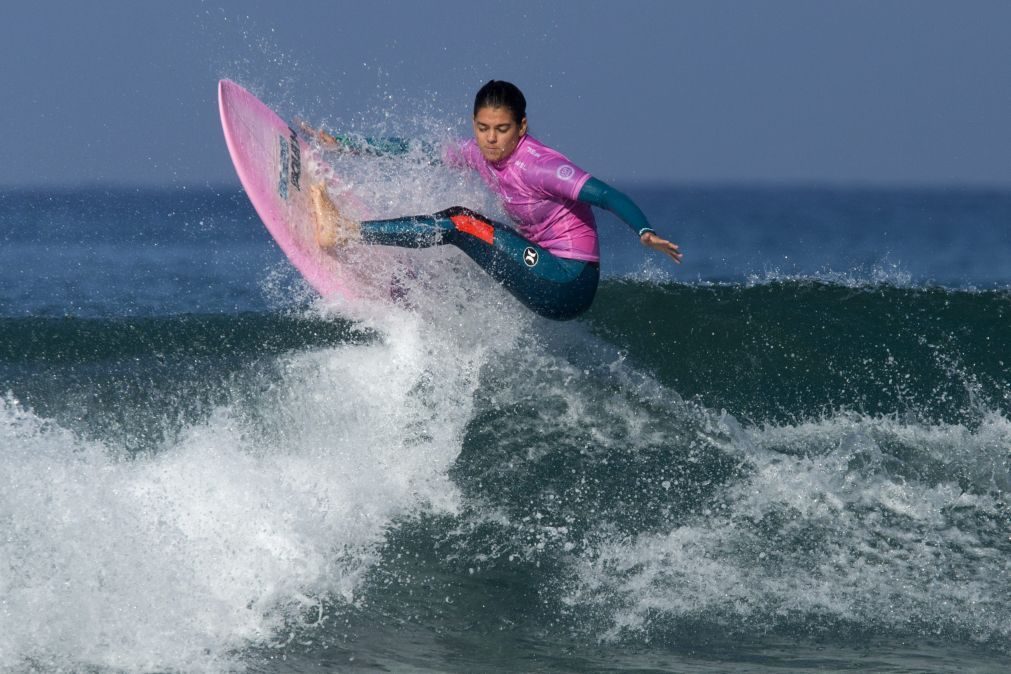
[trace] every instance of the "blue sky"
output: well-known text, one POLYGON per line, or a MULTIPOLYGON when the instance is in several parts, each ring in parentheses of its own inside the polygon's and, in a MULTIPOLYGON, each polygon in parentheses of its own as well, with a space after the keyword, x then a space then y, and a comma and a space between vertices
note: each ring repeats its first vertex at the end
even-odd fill
POLYGON ((215 100, 217 79, 228 76, 252 89, 285 116, 298 114, 341 130, 409 134, 441 132, 465 134, 473 93, 487 78, 510 79, 526 92, 532 132, 602 179, 614 182, 904 184, 1011 186, 1011 3, 1002 1, 824 1, 820 0, 556 2, 220 2, 6 2, 0 12, 0 123, 6 129, 0 187, 107 184, 180 186, 237 183, 220 134, 215 100))

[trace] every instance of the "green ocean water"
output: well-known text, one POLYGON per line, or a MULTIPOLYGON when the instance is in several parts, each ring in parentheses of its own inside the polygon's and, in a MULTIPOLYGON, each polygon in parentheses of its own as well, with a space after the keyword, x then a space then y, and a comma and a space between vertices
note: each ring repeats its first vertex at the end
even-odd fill
POLYGON ((1011 664, 1009 359, 1011 298, 997 228, 1009 197, 995 194, 713 190, 642 192, 646 212, 676 214, 697 267, 665 269, 623 243, 621 230, 605 223, 605 279, 593 308, 580 320, 559 325, 533 317, 451 250, 392 262, 412 271, 406 299, 335 306, 311 297, 234 194, 73 193, 4 196, 0 309, 0 669, 11 671, 777 671, 790 670, 1001 671, 1011 664), (860 242, 887 231, 888 257, 834 246, 844 224, 860 242), (938 260, 922 222, 964 221, 938 260), (979 269, 954 263, 984 235, 991 239, 979 269), (735 243, 719 232, 730 216, 752 225, 735 243), (792 204, 795 224, 771 225, 792 204), (789 251, 791 262, 755 250, 789 251))

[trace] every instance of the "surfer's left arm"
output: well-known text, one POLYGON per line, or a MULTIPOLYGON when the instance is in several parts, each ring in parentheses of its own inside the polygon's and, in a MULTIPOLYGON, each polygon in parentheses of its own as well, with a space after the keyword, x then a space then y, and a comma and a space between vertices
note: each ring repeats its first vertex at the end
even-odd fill
POLYGON ((642 244, 672 258, 675 262, 680 263, 683 256, 678 245, 658 236, 651 226, 642 210, 624 193, 591 176, 579 191, 578 200, 612 212, 637 233, 642 244))

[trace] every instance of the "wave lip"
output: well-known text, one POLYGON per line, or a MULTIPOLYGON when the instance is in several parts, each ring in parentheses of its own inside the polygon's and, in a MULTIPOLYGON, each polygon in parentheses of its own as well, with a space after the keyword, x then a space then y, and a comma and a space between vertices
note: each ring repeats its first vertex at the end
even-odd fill
POLYGON ((910 415, 929 421, 972 424, 990 410, 1007 410, 1011 363, 996 345, 1011 343, 1008 317, 1010 294, 1004 290, 957 290, 861 284, 855 286, 806 280, 789 280, 758 284, 682 285, 613 281, 604 283, 588 317, 592 330, 626 351, 632 360, 686 397, 700 396, 710 407, 730 409, 739 418, 757 422, 798 422, 842 410, 875 415, 910 415))

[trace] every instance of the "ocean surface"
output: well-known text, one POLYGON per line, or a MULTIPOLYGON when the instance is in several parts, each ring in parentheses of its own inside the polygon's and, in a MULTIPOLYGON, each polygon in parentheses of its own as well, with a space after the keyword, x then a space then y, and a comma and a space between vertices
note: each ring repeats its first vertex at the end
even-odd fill
MULTIPOLYGON (((623 186, 686 255, 680 267, 644 250, 619 221, 601 216, 604 280, 594 307, 576 322, 554 323, 532 316, 460 254, 447 248, 362 256, 361 264, 398 280, 398 298, 331 302, 314 297, 273 244, 237 184, 166 190, 114 188, 0 191, 0 672, 551 672, 1008 671, 1011 657, 1011 190, 623 186)), ((487 211, 495 207, 473 183, 388 162, 359 188, 384 213, 426 212, 458 203, 487 211)))

